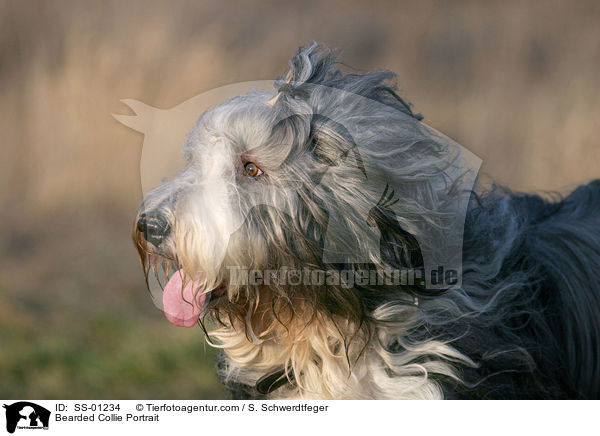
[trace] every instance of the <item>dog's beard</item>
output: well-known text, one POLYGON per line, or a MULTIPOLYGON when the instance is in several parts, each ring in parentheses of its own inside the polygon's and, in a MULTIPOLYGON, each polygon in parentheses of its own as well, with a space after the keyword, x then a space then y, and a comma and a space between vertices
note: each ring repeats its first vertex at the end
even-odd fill
POLYGON ((167 242, 165 247, 158 248, 146 241, 142 233, 134 228, 133 238, 145 275, 147 287, 152 294, 156 283, 162 291, 162 298, 163 308, 166 318, 175 325, 187 327, 192 327, 205 312, 206 305, 210 300, 210 293, 206 292, 199 277, 191 278, 185 271, 175 251, 168 246, 167 242))

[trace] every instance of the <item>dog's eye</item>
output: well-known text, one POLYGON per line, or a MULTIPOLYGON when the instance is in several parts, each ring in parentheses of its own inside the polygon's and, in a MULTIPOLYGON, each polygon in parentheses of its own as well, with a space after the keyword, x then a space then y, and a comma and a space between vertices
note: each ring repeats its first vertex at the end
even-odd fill
POLYGON ((263 172, 255 163, 251 162, 247 162, 244 166, 244 168, 246 175, 250 177, 255 178, 263 174, 263 172))

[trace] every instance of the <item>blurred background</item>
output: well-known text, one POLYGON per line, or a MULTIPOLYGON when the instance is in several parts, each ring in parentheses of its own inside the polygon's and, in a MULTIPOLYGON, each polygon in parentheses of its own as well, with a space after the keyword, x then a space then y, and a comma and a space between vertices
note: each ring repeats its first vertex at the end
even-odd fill
POLYGON ((318 40, 340 49, 344 63, 360 70, 388 69, 397 72, 402 93, 426 121, 484 159, 482 171, 515 190, 567 190, 600 174, 600 3, 572 1, 343 1, 263 2, 227 1, 38 1, 0 0, 0 259, 0 397, 44 399, 128 398, 222 398, 224 394, 214 378, 214 354, 205 343, 199 329, 179 329, 168 323, 149 298, 130 236, 135 210, 141 198, 139 162, 143 137, 112 119, 111 113, 131 114, 119 99, 134 98, 156 107, 169 108, 206 90, 234 82, 274 78, 286 72, 286 62, 299 46, 318 40))

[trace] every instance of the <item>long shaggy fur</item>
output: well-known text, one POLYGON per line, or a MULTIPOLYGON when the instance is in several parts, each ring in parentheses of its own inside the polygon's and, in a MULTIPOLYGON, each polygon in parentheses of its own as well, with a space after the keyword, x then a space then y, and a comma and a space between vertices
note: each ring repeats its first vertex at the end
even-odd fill
POLYGON ((455 212, 461 194, 457 148, 436 136, 397 94, 392 73, 344 74, 337 69, 334 53, 314 44, 292 57, 287 75, 275 82, 275 94, 257 92, 233 99, 203 114, 185 143, 186 170, 145 197, 138 214, 160 216, 172 229, 167 238, 151 245, 137 226, 133 234, 146 274, 161 270, 168 275, 181 268, 199 284, 196 293, 220 289, 224 295, 210 299, 203 320, 217 322, 207 333, 209 342, 223 350, 218 371, 235 398, 300 398, 321 399, 364 398, 401 399, 476 398, 600 398, 600 180, 580 187, 566 197, 517 194, 496 186, 465 193, 471 196, 462 238, 462 285, 434 291, 417 284, 372 285, 308 284, 293 286, 272 281, 258 285, 246 284, 232 269, 351 270, 383 277, 388 268, 424 268, 423 252, 435 252, 433 233, 453 236, 445 220, 455 212), (353 249, 365 253, 365 261, 341 264, 324 259, 325 241, 337 250, 353 249), (256 389, 260 378, 281 367, 287 383, 266 395, 256 389), (380 244, 369 244, 365 235, 365 216, 382 237, 380 244), (254 180, 243 175, 244 162, 255 162, 265 173, 254 180), (384 193, 372 186, 386 186, 384 193))

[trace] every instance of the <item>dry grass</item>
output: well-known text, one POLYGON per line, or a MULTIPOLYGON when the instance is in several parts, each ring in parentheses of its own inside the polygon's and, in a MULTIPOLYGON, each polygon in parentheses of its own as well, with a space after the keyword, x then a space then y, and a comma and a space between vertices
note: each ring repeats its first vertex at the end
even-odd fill
POLYGON ((0 395, 9 396, 67 397, 220 396, 211 376, 193 375, 196 365, 208 372, 211 364, 200 365, 202 350, 200 337, 170 330, 144 293, 142 277, 129 236, 131 220, 140 195, 138 164, 142 137, 111 119, 110 113, 127 112, 118 100, 131 97, 159 107, 169 107, 210 88, 238 81, 272 78, 283 73, 286 61, 299 45, 319 40, 340 48, 346 64, 364 70, 381 68, 397 71, 404 94, 429 123, 483 158, 485 172, 516 189, 562 189, 598 176, 600 124, 600 4, 592 2, 450 2, 438 1, 403 2, 309 1, 288 5, 278 2, 167 1, 97 2, 0 1, 0 130, 3 136, 0 166, 0 215, 3 229, 0 235, 0 395), (76 389, 69 390, 66 382, 56 382, 74 376, 76 389))

